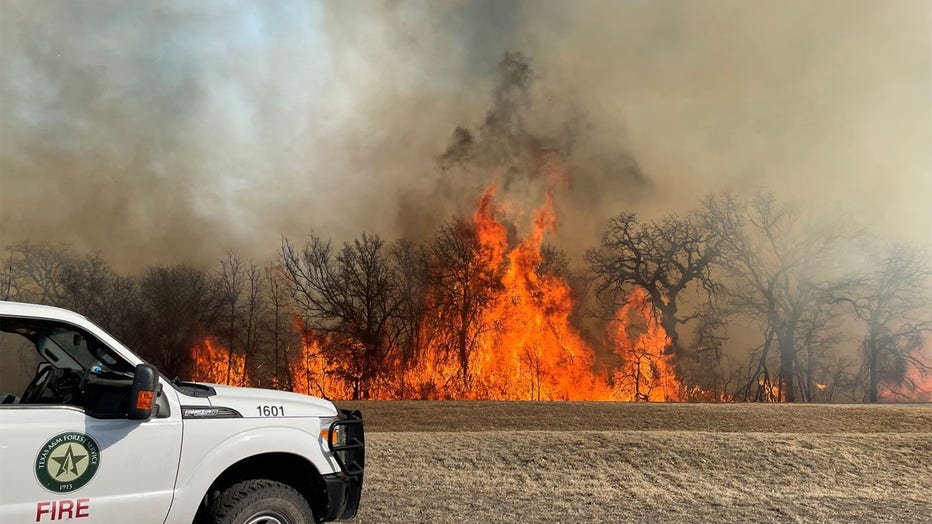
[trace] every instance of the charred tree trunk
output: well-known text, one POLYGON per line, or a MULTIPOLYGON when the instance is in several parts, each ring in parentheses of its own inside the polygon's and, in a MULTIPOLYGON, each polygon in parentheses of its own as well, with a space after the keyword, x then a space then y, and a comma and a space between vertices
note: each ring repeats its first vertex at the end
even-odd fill
POLYGON ((678 363, 680 358, 684 356, 684 352, 679 342, 679 336, 677 330, 679 322, 677 318, 677 307, 674 301, 669 304, 659 307, 661 324, 666 334, 670 341, 665 349, 665 354, 675 354, 678 363))
POLYGON ((879 399, 878 392, 880 379, 879 378, 879 353, 875 336, 872 333, 867 342, 869 383, 869 403, 877 403, 879 399))
POLYGON ((470 389, 469 362, 470 353, 469 334, 469 328, 470 324, 469 320, 471 311, 471 301, 464 299, 460 312, 460 324, 457 336, 457 357, 462 377, 463 388, 470 389))
POLYGON ((782 396, 784 401, 790 403, 796 402, 795 387, 795 371, 794 367, 795 361, 795 322, 784 322, 782 326, 777 330, 778 336, 778 344, 780 352, 781 370, 782 385, 781 390, 782 396))
POLYGON ((469 373, 468 368, 469 361, 468 342, 468 337, 465 329, 461 329, 458 334, 457 347, 457 354, 464 385, 468 385, 468 377, 469 373))

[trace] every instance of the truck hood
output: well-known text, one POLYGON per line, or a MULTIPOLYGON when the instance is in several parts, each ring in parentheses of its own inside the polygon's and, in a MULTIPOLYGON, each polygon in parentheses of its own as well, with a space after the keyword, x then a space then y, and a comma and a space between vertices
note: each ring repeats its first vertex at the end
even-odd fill
POLYGON ((336 416, 338 411, 331 401, 311 396, 288 392, 265 389, 242 387, 235 387, 211 384, 217 394, 207 398, 212 407, 225 407, 235 409, 245 418, 274 418, 263 414, 263 406, 277 408, 275 417, 327 417, 336 416))

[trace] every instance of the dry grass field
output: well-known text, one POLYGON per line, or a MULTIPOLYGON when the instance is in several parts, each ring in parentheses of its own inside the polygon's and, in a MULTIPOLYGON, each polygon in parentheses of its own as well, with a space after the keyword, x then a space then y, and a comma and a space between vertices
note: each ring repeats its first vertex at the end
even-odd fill
POLYGON ((367 431, 367 469, 362 506, 357 520, 364 523, 471 522, 932 522, 932 405, 893 406, 640 404, 598 403, 422 402, 339 402, 339 406, 363 409, 367 431))

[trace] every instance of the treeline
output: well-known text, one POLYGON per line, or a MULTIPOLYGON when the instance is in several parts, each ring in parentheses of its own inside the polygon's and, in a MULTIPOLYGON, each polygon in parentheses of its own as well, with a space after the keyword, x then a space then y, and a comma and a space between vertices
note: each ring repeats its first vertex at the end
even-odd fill
MULTIPOLYGON (((513 228, 501 228, 490 238, 487 223, 459 218, 442 225, 431 239, 421 242, 402 239, 390 243, 368 233, 337 246, 313 233, 301 244, 286 239, 275 259, 258 265, 229 252, 212 269, 183 265, 157 265, 135 274, 118 274, 101 254, 81 254, 64 245, 25 243, 9 247, 0 282, 0 298, 56 305, 80 312, 109 331, 169 376, 203 376, 195 349, 207 339, 222 347, 230 369, 236 360, 245 372, 226 376, 230 381, 347 398, 571 398, 555 389, 557 369, 588 367, 594 380, 618 381, 618 369, 631 369, 646 385, 660 362, 630 367, 632 355, 617 351, 610 327, 636 290, 653 317, 626 328, 625 336, 637 336, 653 320, 664 329, 663 353, 674 365, 677 380, 696 394, 681 398, 747 401, 834 402, 929 399, 931 364, 922 352, 932 326, 929 259, 924 249, 879 239, 848 223, 825 223, 763 191, 747 197, 726 193, 709 196, 690 212, 642 222, 634 213, 621 213, 608 223, 600 244, 586 252, 586 267, 574 271, 566 252, 537 243, 522 252, 513 228), (476 371, 496 368, 477 364, 477 353, 501 325, 493 313, 507 299, 519 305, 520 297, 511 296, 517 256, 531 268, 520 287, 542 312, 566 320, 594 351, 595 362, 558 358, 547 364, 545 351, 531 343, 514 354, 528 374, 519 389, 507 390, 476 371)), ((635 398, 650 398, 637 388, 635 398)))
POLYGON ((53 305, 77 311, 102 327, 169 376, 191 377, 196 371, 191 349, 209 335, 234 352, 244 355, 250 368, 261 372, 254 373, 257 386, 289 387, 279 379, 286 377, 285 350, 298 344, 292 325, 290 301, 286 300, 280 277, 273 263, 264 267, 245 263, 235 254, 228 254, 211 269, 182 264, 152 266, 137 274, 117 274, 100 254, 77 254, 69 246, 61 244, 39 244, 26 242, 9 248, 0 295, 9 300, 53 305))

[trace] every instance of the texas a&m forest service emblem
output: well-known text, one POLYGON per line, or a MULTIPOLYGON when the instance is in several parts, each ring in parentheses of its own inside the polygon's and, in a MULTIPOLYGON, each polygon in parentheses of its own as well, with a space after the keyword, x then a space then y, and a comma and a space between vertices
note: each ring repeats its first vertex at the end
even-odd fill
POLYGON ((48 440, 40 449, 36 459, 35 470, 37 479, 44 487, 50 491, 58 493, 70 492, 79 489, 90 481, 98 470, 100 455, 100 449, 97 443, 88 435, 77 432, 67 432, 55 436, 48 440))

